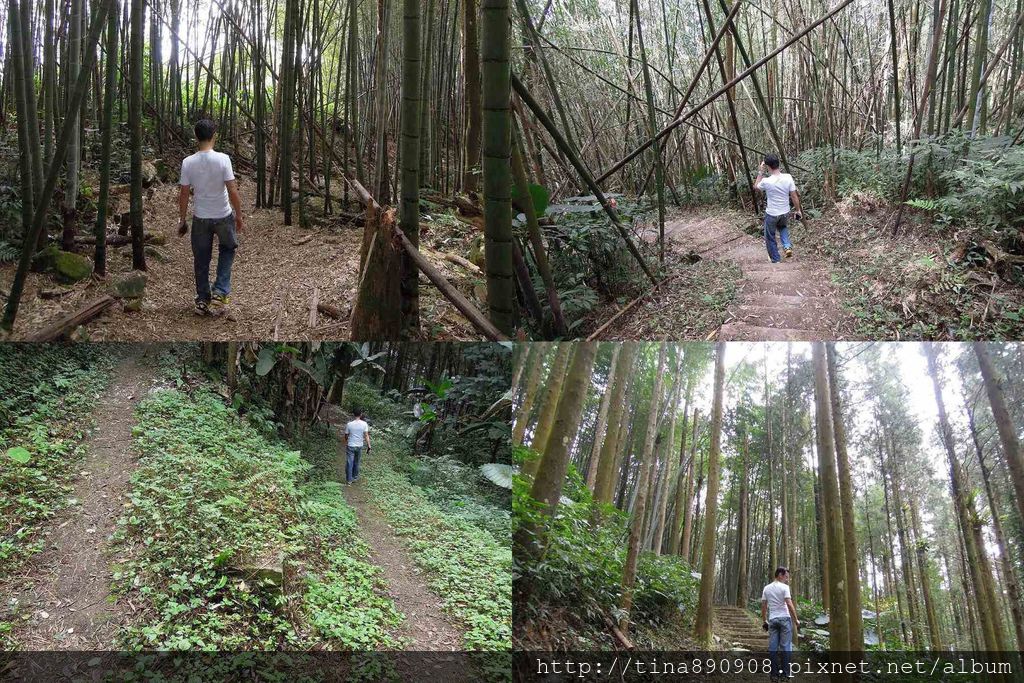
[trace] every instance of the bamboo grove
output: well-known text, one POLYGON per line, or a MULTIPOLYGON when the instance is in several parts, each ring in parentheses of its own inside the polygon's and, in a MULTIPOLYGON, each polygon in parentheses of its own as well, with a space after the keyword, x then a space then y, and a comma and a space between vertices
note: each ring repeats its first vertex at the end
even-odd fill
POLYGON ((848 653, 867 650, 1018 651, 1024 641, 1020 580, 1024 564, 1024 468, 1019 439, 1022 423, 1021 349, 1003 344, 679 344, 626 342, 621 344, 535 344, 521 352, 513 380, 517 414, 513 438, 521 468, 516 490, 516 551, 520 574, 515 590, 519 646, 530 650, 574 647, 672 649, 708 648, 719 633, 715 611, 727 605, 757 612, 760 592, 777 566, 789 566, 803 643, 848 653))
POLYGON ((9 0, 1 10, 4 24, 0 121, 17 139, 19 225, 4 226, 4 239, 22 246, 2 324, 10 330, 33 258, 55 232, 66 249, 80 232, 95 232, 95 272, 106 273, 105 228, 112 186, 111 159, 128 150, 130 207, 119 227, 131 239, 133 268, 145 271, 144 188, 151 158, 172 157, 191 141, 190 124, 202 115, 219 121, 221 142, 255 183, 255 206, 279 208, 286 225, 363 206, 374 215, 360 246, 359 315, 353 313, 354 336, 419 334, 419 277, 422 273, 487 337, 564 337, 593 303, 579 293, 622 268, 654 283, 665 251, 666 206, 698 204, 713 178, 724 178, 734 201, 757 210, 750 181, 757 154, 776 149, 786 166, 810 174, 823 202, 837 197, 845 171, 873 158, 893 161, 906 200, 912 184, 934 187, 934 154, 915 175, 914 159, 923 136, 967 135, 952 156, 967 157, 971 138, 1000 135, 1017 144, 1022 135, 1020 86, 1024 9, 1020 0, 888 0, 884 4, 840 2, 642 2, 533 4, 525 0, 377 0, 263 0, 246 4, 231 0, 9 0), (418 252, 424 198, 464 207, 483 215, 486 316, 437 275, 418 252), (579 236, 551 221, 547 204, 582 192, 591 198, 600 221, 579 236), (660 228, 655 255, 615 197, 651 195, 660 228), (80 225, 83 163, 100 168, 95 225, 80 225))

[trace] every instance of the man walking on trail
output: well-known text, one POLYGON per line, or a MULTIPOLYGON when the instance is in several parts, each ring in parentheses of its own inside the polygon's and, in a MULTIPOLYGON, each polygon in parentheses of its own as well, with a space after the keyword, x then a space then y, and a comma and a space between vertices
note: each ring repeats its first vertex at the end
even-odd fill
POLYGON ((772 662, 772 674, 770 678, 773 683, 790 678, 790 657, 793 636, 797 631, 799 624, 789 587, 790 573, 786 567, 778 567, 775 571, 775 580, 764 587, 761 600, 761 614, 763 622, 763 629, 769 632, 769 651, 772 662))
POLYGON ((364 414, 362 410, 356 409, 354 419, 346 424, 344 433, 346 449, 346 481, 348 485, 359 479, 359 469, 360 457, 364 447, 366 451, 370 452, 369 427, 363 418, 364 414))
POLYGON ((760 166, 754 187, 765 193, 767 202, 764 224, 764 232, 768 253, 772 263, 781 261, 776 240, 776 230, 780 235, 786 259, 792 257, 792 247, 789 236, 788 225, 788 215, 791 210, 790 200, 796 211, 794 217, 799 221, 802 215, 798 192, 792 175, 781 172, 779 157, 773 154, 767 154, 760 166), (766 167, 769 173, 765 177, 766 167))
POLYGON ((244 229, 240 199, 230 157, 214 150, 216 135, 216 125, 213 121, 205 119, 198 122, 194 128, 199 151, 183 160, 180 178, 179 207, 180 221, 179 236, 183 236, 188 232, 187 215, 191 189, 194 199, 191 245, 193 251, 196 286, 195 312, 202 315, 223 313, 229 303, 232 264, 238 244, 237 237, 244 229), (211 293, 209 278, 214 235, 219 242, 216 276, 211 293))

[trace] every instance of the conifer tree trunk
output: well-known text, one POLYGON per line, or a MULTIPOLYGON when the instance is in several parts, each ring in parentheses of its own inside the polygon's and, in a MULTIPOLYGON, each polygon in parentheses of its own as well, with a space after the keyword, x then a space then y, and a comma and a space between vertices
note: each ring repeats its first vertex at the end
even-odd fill
POLYGON ((632 341, 622 342, 614 367, 614 381, 610 381, 607 423, 607 428, 600 447, 597 471, 595 476, 594 491, 595 501, 606 504, 611 504, 618 471, 617 465, 618 447, 626 427, 624 415, 625 405, 625 391, 637 352, 638 344, 632 341))
POLYGON ((658 439, 656 433, 662 393, 662 381, 666 358, 666 345, 663 341, 659 346, 659 355, 657 369, 652 390, 645 439, 640 462, 641 473, 638 482, 637 495, 632 515, 626 558, 623 571, 622 590, 619 606, 621 616, 618 621, 619 629, 624 633, 628 633, 637 567, 644 527, 645 512, 648 494, 649 483, 654 462, 654 452, 658 439))
MULTIPOLYGON (((535 475, 531 489, 531 498, 543 506, 543 512, 548 518, 553 517, 558 507, 571 453, 571 446, 578 430, 583 406, 591 383, 590 379, 597 348, 596 342, 579 343, 563 382, 565 389, 559 398, 548 447, 544 451, 535 475)), ((545 545, 544 530, 531 525, 524 525, 516 532, 514 547, 535 557, 541 553, 545 545)))
POLYGON ((824 344, 816 341, 812 346, 812 359, 814 375, 817 449, 822 475, 821 487, 822 507, 826 512, 825 529, 828 540, 828 551, 824 560, 828 567, 829 601, 829 648, 832 653, 850 652, 849 602, 847 590, 844 534, 842 518, 837 512, 841 502, 836 465, 835 444, 830 399, 829 382, 824 344))
MULTIPOLYGON (((547 447, 547 441, 555 420, 555 413, 561 393, 570 356, 577 344, 566 342, 558 344, 554 359, 546 383, 547 390, 539 413, 539 417, 531 443, 531 448, 543 454, 547 447)), ((540 464, 539 460, 525 463, 522 469, 523 474, 532 478, 540 464)))
POLYGON ((952 431, 945 408, 937 357, 937 350, 933 342, 926 342, 925 349, 938 413, 941 439, 945 448, 950 469, 950 485, 966 551, 966 562, 973 580, 979 617, 985 649, 989 651, 1003 651, 1001 618, 994 597, 992 574, 981 536, 981 522, 975 509, 962 467, 956 457, 952 431))
POLYGON ((726 346, 724 342, 717 342, 716 347, 713 398, 711 421, 711 443, 708 458, 708 477, 703 534, 703 551, 701 567, 701 577, 695 625, 695 637, 699 645, 706 648, 710 646, 712 638, 713 602, 715 564, 716 524, 717 503, 720 475, 719 459, 720 455, 724 382, 724 355, 726 346))
MULTIPOLYGON (((685 492, 681 500, 683 520, 682 537, 678 540, 676 549, 672 554, 679 554, 689 564, 692 558, 690 552, 694 515, 693 501, 694 493, 694 475, 698 418, 698 410, 694 409, 692 420, 691 452, 687 469, 685 492)), ((677 506, 681 501, 677 499, 677 506)))
POLYGON ((832 414, 838 471, 841 517, 844 536, 845 571, 848 602, 850 633, 850 651, 856 653, 863 652, 863 629, 859 566, 853 505, 853 491, 849 459, 847 452, 846 433, 840 398, 839 381, 834 343, 827 343, 826 350, 829 377, 830 399, 830 406, 832 414))
POLYGON ((617 362, 622 350, 622 344, 613 344, 612 353, 609 365, 609 371, 606 388, 600 404, 597 420, 594 429, 594 439, 585 475, 585 479, 588 487, 591 491, 595 490, 600 455, 607 431, 609 411, 612 393, 611 389, 614 385, 616 380, 617 362))
POLYGON ((527 374, 527 380, 524 388, 517 419, 513 429, 512 442, 515 446, 522 445, 523 440, 528 424, 537 393, 545 354, 545 347, 538 343, 528 345, 529 350, 524 361, 524 370, 527 374))
POLYGON ((737 559, 736 568, 736 595, 735 606, 745 608, 747 600, 747 592, 748 560, 747 552, 749 540, 748 465, 749 434, 744 433, 740 456, 740 465, 737 475, 740 479, 737 520, 736 549, 737 559))
POLYGON ((1001 451, 1009 472, 1015 495, 1016 510, 1019 516, 1019 524, 1024 524, 1024 459, 1017 433, 1010 416, 1005 396, 1004 379, 993 363, 987 344, 983 342, 973 342, 972 347, 979 364, 987 397, 989 402, 1002 447, 1001 451))

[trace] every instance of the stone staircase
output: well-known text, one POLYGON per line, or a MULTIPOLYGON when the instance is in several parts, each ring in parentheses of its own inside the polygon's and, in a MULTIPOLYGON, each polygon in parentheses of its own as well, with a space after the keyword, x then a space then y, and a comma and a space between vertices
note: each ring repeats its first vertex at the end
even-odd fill
POLYGON ((720 645, 727 649, 735 650, 739 649, 760 652, 768 651, 768 636, 754 615, 742 608, 725 605, 715 605, 713 623, 715 636, 721 640, 720 645))

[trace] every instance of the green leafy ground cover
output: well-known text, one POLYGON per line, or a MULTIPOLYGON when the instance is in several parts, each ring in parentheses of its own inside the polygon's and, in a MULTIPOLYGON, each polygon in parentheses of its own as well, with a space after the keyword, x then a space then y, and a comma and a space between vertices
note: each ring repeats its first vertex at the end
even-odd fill
POLYGON ((109 381, 113 359, 100 348, 86 345, 29 347, 4 343, 0 348, 0 580, 10 575, 29 556, 41 548, 37 535, 44 523, 60 510, 74 502, 68 498, 82 453, 82 440, 89 426, 92 405, 109 381))
POLYGON ((353 539, 354 515, 342 498, 339 487, 326 479, 324 446, 309 460, 285 443, 267 437, 215 394, 201 389, 190 394, 177 390, 161 391, 140 404, 135 432, 141 463, 133 478, 130 504, 119 532, 126 558, 114 575, 118 587, 144 615, 125 631, 123 646, 141 649, 369 649, 394 646, 388 630, 401 619, 388 599, 381 596, 377 570, 362 559, 366 548, 353 539), (272 578, 257 578, 251 569, 282 554, 286 557, 283 588, 272 578))
POLYGON ((431 575, 429 587, 443 599, 444 609, 467 626, 463 642, 469 650, 509 650, 511 646, 511 576, 512 556, 510 544, 499 542, 491 532, 459 516, 449 514, 430 499, 423 489, 413 484, 396 468, 392 453, 401 451, 400 438, 392 432, 378 430, 373 443, 376 457, 367 459, 362 479, 375 503, 410 550, 416 562, 431 575))

